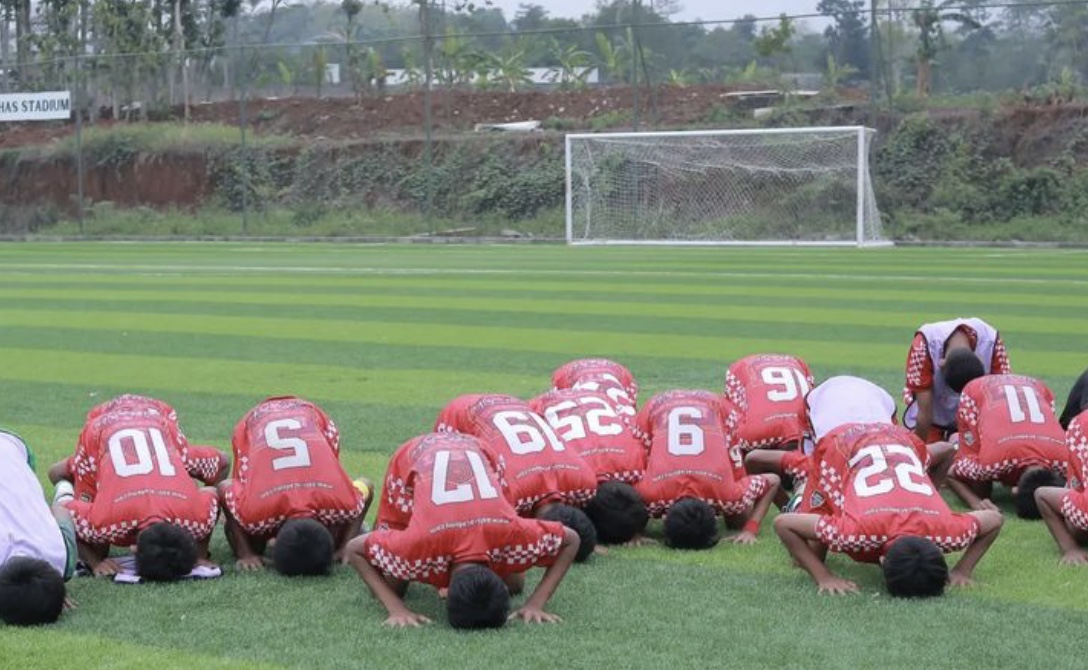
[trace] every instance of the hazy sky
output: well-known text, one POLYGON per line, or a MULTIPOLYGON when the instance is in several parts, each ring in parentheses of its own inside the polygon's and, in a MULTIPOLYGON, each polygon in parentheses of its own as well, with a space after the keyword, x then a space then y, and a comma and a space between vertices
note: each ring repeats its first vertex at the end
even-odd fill
MULTIPOLYGON (((737 18, 746 14, 751 14, 759 17, 776 16, 784 12, 788 14, 801 14, 814 13, 818 0, 680 0, 683 11, 671 19, 675 21, 693 20, 699 18, 706 20, 716 20, 737 18)), ((501 8, 508 21, 514 17, 520 4, 537 4, 546 8, 552 17, 579 17, 585 13, 587 8, 595 6, 594 0, 492 0, 493 6, 501 8)), ((649 6, 651 0, 643 0, 644 5, 649 6)))

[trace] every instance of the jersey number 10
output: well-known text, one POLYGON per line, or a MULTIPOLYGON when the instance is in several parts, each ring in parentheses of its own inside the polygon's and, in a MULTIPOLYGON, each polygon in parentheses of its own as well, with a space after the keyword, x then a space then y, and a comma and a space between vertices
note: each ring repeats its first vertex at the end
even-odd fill
POLYGON ((158 467, 159 475, 166 477, 176 476, 177 472, 171 459, 162 432, 157 428, 141 429, 130 428, 119 430, 111 435, 108 440, 109 455, 117 476, 124 478, 149 474, 158 467), (129 452, 136 457, 131 463, 128 458, 129 452), (132 446, 131 452, 126 451, 126 442, 132 446))

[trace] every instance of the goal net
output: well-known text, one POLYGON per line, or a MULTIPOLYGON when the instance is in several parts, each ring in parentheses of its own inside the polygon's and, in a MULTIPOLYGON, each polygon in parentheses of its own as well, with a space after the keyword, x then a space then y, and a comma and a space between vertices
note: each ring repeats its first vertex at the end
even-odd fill
POLYGON ((574 244, 607 243, 646 244, 780 244, 857 245, 885 243, 868 168, 869 144, 875 131, 861 127, 806 128, 628 133, 574 134, 566 136, 567 242, 574 244))

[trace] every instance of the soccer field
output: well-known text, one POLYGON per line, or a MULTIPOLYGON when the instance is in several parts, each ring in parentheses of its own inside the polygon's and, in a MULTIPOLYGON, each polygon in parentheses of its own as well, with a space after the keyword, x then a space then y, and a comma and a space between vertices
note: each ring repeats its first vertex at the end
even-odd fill
MULTIPOLYGON (((380 482, 388 455, 403 441, 431 428, 440 406, 462 392, 505 392, 529 398, 548 387, 550 371, 570 358, 598 355, 615 358, 635 372, 643 402, 659 390, 694 387, 720 390, 727 364, 746 354, 777 351, 803 356, 819 379, 844 372, 867 376, 899 397, 909 339, 920 322, 974 315, 1000 327, 1015 371, 1043 378, 1062 403, 1074 379, 1088 364, 1088 253, 1050 250, 894 249, 573 248, 553 246, 408 246, 100 243, 99 244, 0 244, 0 424, 23 435, 38 455, 39 471, 72 451, 84 415, 92 405, 124 391, 154 395, 174 404, 189 439, 227 450, 234 422, 266 395, 292 393, 319 402, 341 426, 346 469, 380 482)), ((225 566, 224 578, 202 583, 132 586, 79 577, 69 587, 80 607, 46 630, 0 629, 0 668, 478 668, 694 668, 1083 667, 1088 614, 1088 570, 1058 566, 1058 551, 1042 523, 1016 520, 1007 497, 997 497, 1007 511, 1003 533, 975 573, 981 585, 928 602, 893 601, 884 594, 877 569, 832 556, 832 568, 860 584, 861 595, 820 596, 806 574, 793 568, 767 521, 754 547, 722 545, 691 554, 658 547, 619 548, 573 568, 550 606, 565 622, 469 634, 452 631, 432 589, 411 588, 407 604, 438 623, 403 632, 382 627, 384 611, 350 569, 341 565, 331 579, 287 579, 272 574, 236 575, 221 529, 213 540, 213 558, 225 566)))

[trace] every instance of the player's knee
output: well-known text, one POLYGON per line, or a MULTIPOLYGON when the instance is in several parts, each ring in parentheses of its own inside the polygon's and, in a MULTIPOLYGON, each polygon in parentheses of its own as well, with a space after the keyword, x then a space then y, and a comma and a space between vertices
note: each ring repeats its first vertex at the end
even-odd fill
POLYGON ((276 535, 276 541, 272 551, 273 564, 277 571, 286 576, 317 576, 326 575, 332 570, 334 547, 333 537, 327 528, 313 519, 294 519, 285 523, 276 535))
POLYGON ((577 533, 580 541, 578 550, 575 557, 576 562, 583 562, 593 553, 596 547, 598 538, 596 528, 586 513, 579 509, 565 504, 554 504, 546 507, 544 511, 536 517, 545 520, 559 522, 577 533))
POLYGON ((53 623, 61 616, 65 598, 65 585, 62 575, 45 560, 19 556, 7 560, 0 569, 0 620, 8 625, 29 626, 53 623))
POLYGON ((915 536, 907 536, 895 540, 885 553, 882 564, 886 587, 890 596, 902 598, 922 598, 939 596, 943 594, 949 575, 947 563, 941 550, 930 540, 915 536))
POLYGON ((718 530, 717 515, 707 502, 694 498, 686 497, 680 499, 670 507, 664 518, 664 534, 669 545, 678 549, 704 549, 712 547, 718 543, 718 530))
POLYGON ((137 535, 136 554, 136 570, 141 579, 148 581, 175 581, 189 574, 197 563, 198 551, 195 539, 188 531, 178 526, 163 522, 159 522, 151 525, 137 535))
POLYGON ((455 570, 451 578, 447 600, 447 611, 450 624, 453 628, 464 629, 499 628, 504 625, 508 617, 510 606, 510 592, 503 580, 493 571, 483 565, 471 565, 455 570))
POLYGON ((1016 498, 1015 502, 1017 514, 1020 518, 1032 520, 1041 518, 1037 496, 1038 489, 1045 487, 1061 487, 1065 483, 1061 475, 1054 471, 1043 467, 1034 467, 1028 469, 1023 473, 1018 481, 1016 498))
POLYGON ((598 541, 603 544, 621 544, 630 540, 645 529, 649 516, 646 504, 632 485, 616 481, 608 481, 600 484, 595 495, 587 505, 585 512, 595 527, 598 541))

